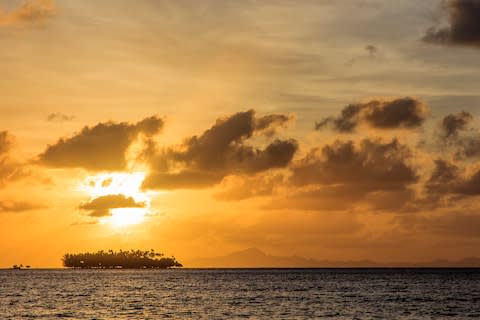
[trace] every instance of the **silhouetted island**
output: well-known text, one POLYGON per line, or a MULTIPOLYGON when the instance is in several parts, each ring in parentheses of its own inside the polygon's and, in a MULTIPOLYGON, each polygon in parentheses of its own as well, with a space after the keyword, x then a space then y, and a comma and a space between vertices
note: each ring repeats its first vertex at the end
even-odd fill
POLYGON ((22 270, 25 269, 23 268, 30 269, 30 265, 23 266, 23 264, 18 265, 16 264, 12 266, 12 269, 17 270, 22 270))
POLYGON ((150 268, 161 269, 165 269, 175 267, 182 267, 182 264, 177 261, 174 257, 164 257, 164 255, 156 252, 153 249, 149 251, 135 250, 125 251, 121 250, 117 252, 112 250, 104 251, 102 250, 95 253, 80 253, 72 254, 68 253, 63 256, 62 260, 65 267, 74 268, 91 269, 89 268, 104 269, 120 268, 135 269, 146 269, 150 268))

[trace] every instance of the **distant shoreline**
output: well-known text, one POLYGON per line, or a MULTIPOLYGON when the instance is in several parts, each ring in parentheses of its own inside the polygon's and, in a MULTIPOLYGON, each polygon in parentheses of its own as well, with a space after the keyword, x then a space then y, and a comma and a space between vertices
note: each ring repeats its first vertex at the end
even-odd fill
POLYGON ((194 267, 172 268, 82 268, 46 267, 24 269, 0 268, 0 271, 17 271, 21 272, 26 271, 46 271, 50 270, 65 271, 137 271, 163 271, 186 270, 184 271, 193 270, 480 270, 480 267, 460 267, 456 266, 448 267, 443 266, 437 267, 424 267, 420 266, 404 267, 406 266, 392 267, 388 266, 386 267, 194 267))

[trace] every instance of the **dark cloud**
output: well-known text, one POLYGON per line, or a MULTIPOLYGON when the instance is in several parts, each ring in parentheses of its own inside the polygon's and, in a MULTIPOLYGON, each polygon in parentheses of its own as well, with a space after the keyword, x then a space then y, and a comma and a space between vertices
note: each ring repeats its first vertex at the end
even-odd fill
POLYGON ((57 113, 52 113, 47 116, 47 121, 52 122, 65 122, 70 121, 74 119, 74 116, 56 112, 57 113))
POLYGON ((314 149, 292 166, 289 181, 289 190, 287 196, 275 198, 267 208, 292 208, 304 210, 346 210, 357 204, 362 203, 375 210, 396 210, 404 205, 406 201, 411 199, 415 194, 408 187, 417 182, 419 178, 415 169, 408 163, 411 156, 410 149, 396 140, 385 142, 378 140, 365 139, 357 145, 352 141, 337 141, 320 149, 314 149))
POLYGON ((96 217, 110 216, 111 214, 110 210, 117 208, 144 208, 146 204, 137 202, 131 197, 127 197, 121 194, 114 195, 108 195, 99 197, 85 203, 82 203, 79 207, 79 209, 87 211, 89 216, 96 217))
POLYGON ((240 112, 228 117, 217 120, 215 124, 201 135, 188 138, 183 145, 159 152, 151 159, 153 171, 145 180, 144 187, 157 189, 188 188, 197 188, 209 186, 219 182, 226 176, 230 174, 252 174, 270 169, 286 167, 292 159, 298 147, 296 140, 275 140, 262 149, 247 144, 248 140, 256 133, 263 134, 267 130, 273 130, 284 125, 289 120, 289 116, 277 115, 269 115, 262 117, 256 117, 253 109, 245 112, 240 112))
POLYGON ((474 170, 471 172, 466 172, 455 164, 442 159, 435 160, 435 167, 430 177, 425 186, 429 194, 439 196, 446 195, 475 196, 480 195, 480 170, 474 170))
MULTIPOLYGON (((480 134, 477 128, 469 126, 473 120, 472 114, 468 112, 463 111, 455 114, 449 114, 442 119, 439 127, 440 131, 437 137, 438 142, 436 143, 438 148, 440 148, 444 152, 446 151, 453 152, 453 155, 456 160, 462 160, 480 157, 480 134)), ((426 140, 423 144, 427 144, 426 140)))
POLYGON ((373 128, 381 129, 414 128, 421 126, 425 120, 428 112, 427 107, 421 101, 408 97, 388 100, 375 99, 365 103, 350 104, 343 109, 338 117, 328 117, 315 124, 315 129, 320 130, 330 125, 335 131, 342 132, 353 132, 359 125, 363 124, 373 128))
POLYGON ((216 124, 201 135, 192 137, 186 141, 183 147, 184 150, 171 150, 170 153, 173 159, 187 163, 197 168, 206 170, 213 169, 235 167, 241 166, 248 171, 248 167, 255 171, 257 166, 262 166, 262 162, 270 160, 273 166, 283 166, 288 163, 296 148, 296 143, 289 141, 281 141, 277 140, 268 146, 264 151, 244 144, 247 139, 251 138, 255 132, 262 132, 273 129, 284 124, 287 119, 284 118, 280 115, 269 115, 264 117, 256 118, 253 109, 246 112, 240 112, 226 118, 217 120, 216 124), (279 161, 276 157, 282 155, 280 151, 286 151, 286 158, 282 157, 279 161))
POLYGON ((378 191, 402 189, 407 185, 417 182, 418 178, 416 172, 408 163, 411 153, 408 147, 400 143, 395 139, 385 143, 379 140, 363 139, 357 147, 353 141, 337 141, 333 144, 324 146, 321 150, 314 150, 296 164, 292 169, 291 183, 296 186, 313 185, 352 185, 360 187, 366 191, 378 191))
POLYGON ((7 12, 3 11, 0 7, 0 26, 11 25, 15 25, 32 24, 44 22, 48 19, 52 17, 56 14, 56 10, 55 5, 53 0, 26 0, 17 8, 11 11, 7 12))
POLYGON ((427 189, 434 192, 441 191, 445 191, 450 189, 451 183, 459 180, 460 176, 460 169, 454 164, 442 159, 436 159, 435 162, 435 167, 426 185, 427 189))
POLYGON ((255 131, 262 131, 268 136, 273 136, 276 132, 279 127, 284 127, 295 118, 293 115, 277 114, 271 114, 255 119, 255 131))
POLYGON ((65 168, 72 168, 74 167, 97 171, 100 170, 120 170, 125 169, 126 165, 125 154, 128 148, 135 140, 141 136, 149 138, 159 132, 163 127, 163 120, 157 117, 149 117, 135 124, 123 122, 119 123, 110 122, 104 123, 100 123, 92 127, 85 127, 78 133, 70 137, 61 139, 53 145, 49 145, 44 153, 40 154, 38 160, 41 164, 52 167, 65 168))
POLYGON ((454 142, 456 147, 455 156, 456 159, 463 159, 476 158, 480 156, 480 135, 464 137, 458 139, 454 142))
POLYGON ((455 114, 450 114, 444 117, 441 122, 440 127, 442 131, 442 135, 446 138, 457 137, 459 132, 465 129, 469 123, 473 120, 473 116, 468 112, 463 111, 455 114))
POLYGON ((433 27, 429 28, 423 38, 424 42, 439 44, 465 46, 471 46, 480 47, 480 0, 451 0, 446 2, 444 6, 445 12, 448 16, 448 26, 444 27, 433 27))

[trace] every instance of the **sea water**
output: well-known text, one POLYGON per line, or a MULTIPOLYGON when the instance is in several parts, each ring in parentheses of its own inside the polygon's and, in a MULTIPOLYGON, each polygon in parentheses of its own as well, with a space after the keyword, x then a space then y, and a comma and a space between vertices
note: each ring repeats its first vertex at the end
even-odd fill
POLYGON ((0 270, 0 319, 154 319, 176 318, 199 319, 230 319, 243 318, 268 319, 480 319, 480 269, 185 269, 163 270, 0 270))

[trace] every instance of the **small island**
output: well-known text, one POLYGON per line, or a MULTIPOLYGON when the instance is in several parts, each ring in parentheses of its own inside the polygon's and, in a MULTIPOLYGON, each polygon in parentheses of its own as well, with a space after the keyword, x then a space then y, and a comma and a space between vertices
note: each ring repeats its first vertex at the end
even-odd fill
POLYGON ((22 264, 18 265, 16 264, 12 266, 12 269, 17 270, 24 270, 26 267, 26 269, 30 269, 31 268, 30 265, 23 266, 25 265, 22 264))
POLYGON ((124 251, 122 250, 118 251, 110 250, 106 251, 102 250, 94 253, 78 253, 74 254, 68 253, 63 256, 62 260, 65 267, 69 268, 92 269, 165 269, 169 268, 182 267, 182 264, 177 261, 174 257, 165 257, 162 253, 157 253, 152 249, 149 251, 136 250, 124 251))

